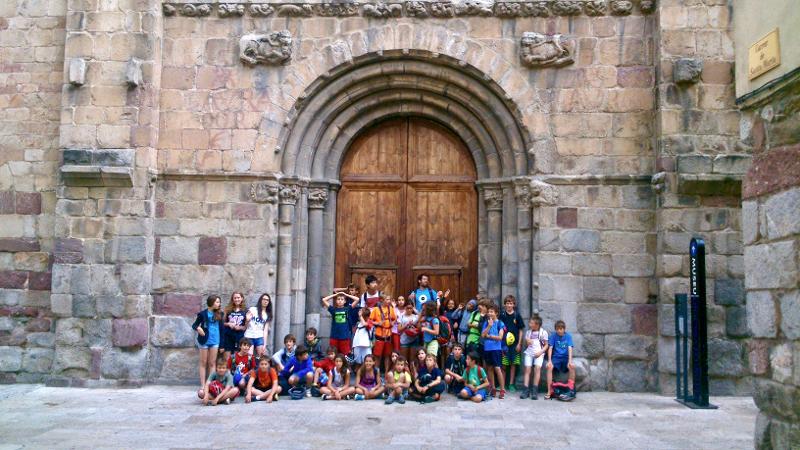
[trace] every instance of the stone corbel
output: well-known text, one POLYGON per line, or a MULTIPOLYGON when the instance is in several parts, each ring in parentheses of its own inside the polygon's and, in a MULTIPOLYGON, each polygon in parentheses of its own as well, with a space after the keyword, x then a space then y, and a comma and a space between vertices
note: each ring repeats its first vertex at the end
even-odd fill
POLYGON ((503 204, 503 194, 502 190, 498 187, 483 187, 483 199, 488 211, 498 211, 502 210, 503 204))
POLYGON ((533 32, 524 32, 520 42, 520 60, 523 65, 532 68, 559 67, 571 64, 575 61, 573 57, 575 46, 574 41, 559 34, 549 35, 533 32))
POLYGON ((255 182, 251 184, 250 197, 254 202, 276 204, 278 201, 278 196, 280 188, 278 184, 273 182, 255 182))
POLYGON ((292 37, 289 31, 283 30, 265 34, 250 34, 242 36, 240 40, 240 59, 245 63, 251 65, 263 64, 274 65, 279 65, 288 63, 292 56, 292 37))
POLYGON ((531 185, 531 179, 523 177, 513 179, 514 189, 514 194, 517 204, 518 209, 526 210, 530 209, 532 204, 531 185))
POLYGON ((558 190, 554 185, 538 180, 532 180, 530 185, 531 203, 534 206, 540 206, 555 205, 558 198, 558 190))
POLYGON ((298 199, 299 199, 301 191, 299 186, 294 184, 286 184, 284 185, 280 185, 279 192, 279 203, 282 205, 289 205, 293 206, 296 205, 298 199))
POLYGON ((328 189, 325 187, 310 187, 308 191, 308 209, 324 209, 326 203, 328 199, 328 189))

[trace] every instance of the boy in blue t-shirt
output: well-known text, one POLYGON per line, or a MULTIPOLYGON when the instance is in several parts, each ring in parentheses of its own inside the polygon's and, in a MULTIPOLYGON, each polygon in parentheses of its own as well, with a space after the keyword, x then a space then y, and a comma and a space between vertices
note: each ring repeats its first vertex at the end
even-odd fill
POLYGON ((547 365, 547 382, 548 392, 544 398, 549 399, 552 393, 553 371, 568 373, 570 389, 574 389, 575 373, 575 367, 572 360, 573 354, 573 343, 572 336, 566 332, 566 326, 564 321, 560 320, 555 323, 555 333, 550 334, 548 343, 549 347, 547 351, 549 361, 547 365))
POLYGON ((357 302, 358 298, 342 292, 337 292, 321 299, 323 305, 331 315, 330 346, 335 348, 340 353, 346 355, 351 352, 352 328, 350 318, 353 309, 352 305, 347 303, 346 298, 348 297, 357 302), (335 297, 335 305, 330 305, 330 299, 335 297))
POLYGON ((503 399, 505 394, 505 386, 504 375, 502 371, 502 342, 506 329, 502 321, 498 319, 499 307, 495 304, 491 304, 487 310, 487 318, 481 334, 484 340, 484 361, 489 378, 492 396, 494 396, 499 384, 499 399, 503 399))

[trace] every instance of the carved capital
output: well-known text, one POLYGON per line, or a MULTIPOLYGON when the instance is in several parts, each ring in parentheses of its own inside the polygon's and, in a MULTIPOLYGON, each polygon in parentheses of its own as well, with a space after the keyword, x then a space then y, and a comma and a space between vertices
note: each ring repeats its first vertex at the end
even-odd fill
POLYGON ((556 186, 537 180, 533 180, 530 185, 531 203, 533 206, 552 205, 556 204, 558 197, 558 192, 556 186))
POLYGON ((406 8, 406 15, 410 17, 424 18, 429 16, 430 14, 427 9, 426 4, 420 1, 415 0, 407 3, 406 8))
POLYGON ((281 185, 279 189, 279 203, 282 205, 295 205, 300 195, 300 190, 299 186, 295 185, 281 185))
POLYGON ((277 183, 261 182, 255 182, 251 184, 250 195, 251 199, 256 202, 267 203, 273 204, 277 203, 279 191, 279 186, 277 183))
POLYGON ((529 209, 531 206, 531 181, 527 178, 520 178, 514 180, 514 195, 516 199, 518 209, 529 209))
POLYGON ((403 7, 401 3, 386 3, 380 2, 378 3, 372 3, 364 4, 363 9, 363 14, 365 17, 376 18, 381 18, 400 17, 402 14, 403 7))
POLYGON ((320 209, 324 208, 328 198, 328 189, 324 188, 310 188, 308 192, 308 209, 320 209))
POLYGON ((647 14, 652 13, 655 9, 656 4, 656 0, 640 0, 640 4, 639 7, 641 12, 647 14))
POLYGON ((559 67, 573 63, 574 41, 566 38, 559 34, 549 35, 533 32, 525 32, 521 39, 520 58, 523 65, 534 68, 543 67, 559 67))
POLYGON ((292 55, 292 39, 291 34, 286 30, 264 34, 251 34, 243 36, 240 40, 240 59, 247 64, 254 65, 259 64, 278 65, 288 63, 292 55))
POLYGON ((501 189, 493 188, 484 188, 483 193, 483 199, 487 208, 487 210, 491 211, 502 210, 503 202, 503 193, 501 189))
POLYGON ((627 15, 631 14, 633 7, 633 0, 611 0, 610 5, 610 9, 613 15, 627 15))
POLYGON ((564 16, 568 16, 577 15, 581 13, 581 2, 574 0, 556 0, 552 5, 552 10, 555 15, 564 16))
POLYGON ((243 16, 245 11, 245 7, 243 4, 233 3, 219 3, 218 6, 218 17, 236 17, 243 16))
POLYGON ((267 4, 252 4, 248 6, 248 11, 251 16, 258 17, 265 17, 269 16, 274 13, 274 9, 271 5, 267 4))
POLYGON ((209 16, 212 10, 211 5, 203 3, 191 4, 193 3, 188 3, 180 6, 179 11, 182 16, 193 17, 202 17, 209 16))
POLYGON ((606 4, 605 0, 588 0, 584 5, 584 9, 586 14, 590 16, 603 16, 606 12, 606 4))

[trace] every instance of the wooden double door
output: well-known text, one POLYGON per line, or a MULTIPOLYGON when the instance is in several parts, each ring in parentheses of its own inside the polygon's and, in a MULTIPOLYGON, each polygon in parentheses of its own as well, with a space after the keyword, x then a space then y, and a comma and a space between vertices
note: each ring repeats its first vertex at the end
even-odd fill
POLYGON ((381 123, 359 135, 351 145, 340 170, 342 185, 337 202, 336 255, 335 285, 341 286, 351 282, 360 286, 363 293, 365 276, 372 273, 379 278, 382 290, 395 296, 408 294, 416 285, 417 274, 429 273, 432 288, 443 290, 449 288, 457 301, 463 302, 477 292, 477 277, 478 211, 475 184, 476 170, 470 154, 462 142, 447 129, 433 122, 415 118, 402 118, 381 123))

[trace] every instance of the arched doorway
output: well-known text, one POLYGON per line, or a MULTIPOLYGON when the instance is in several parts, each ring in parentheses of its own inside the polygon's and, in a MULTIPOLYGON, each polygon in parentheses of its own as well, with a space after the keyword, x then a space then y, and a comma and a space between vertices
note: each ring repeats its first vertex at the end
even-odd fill
POLYGON ((365 275, 372 273, 379 277, 382 290, 395 295, 404 295, 412 289, 418 274, 428 273, 433 287, 451 289, 454 298, 461 302, 475 295, 478 284, 477 274, 478 214, 475 165, 465 145, 446 128, 429 120, 418 118, 398 118, 379 123, 359 135, 352 143, 342 163, 340 171, 341 188, 339 193, 336 226, 336 285, 343 285, 352 282, 362 286, 365 275))

